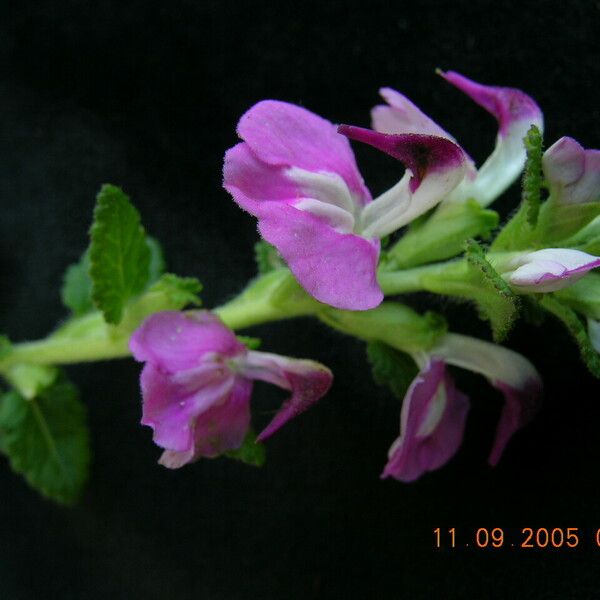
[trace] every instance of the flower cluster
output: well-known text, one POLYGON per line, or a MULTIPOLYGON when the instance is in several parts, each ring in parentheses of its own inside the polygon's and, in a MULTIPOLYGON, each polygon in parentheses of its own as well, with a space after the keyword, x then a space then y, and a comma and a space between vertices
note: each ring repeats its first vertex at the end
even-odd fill
POLYGON ((504 402, 487 462, 497 464, 512 436, 532 419, 541 406, 542 380, 534 366, 522 355, 501 345, 522 310, 536 323, 548 317, 559 319, 571 333, 590 372, 600 378, 600 274, 593 271, 600 266, 600 154, 565 136, 543 151, 543 116, 534 100, 518 89, 480 84, 452 71, 439 75, 495 118, 498 128, 494 149, 479 166, 455 138, 397 90, 381 88, 382 103, 371 109, 371 127, 336 125, 300 106, 273 100, 260 101, 241 116, 236 131, 241 140, 225 153, 222 183, 237 205, 257 219, 261 239, 255 248, 259 273, 238 296, 212 310, 184 309, 200 305, 200 281, 166 273, 159 243, 144 232, 138 212, 121 189, 107 184, 99 192, 87 251, 66 272, 61 296, 71 314, 47 339, 14 345, 0 336, 0 374, 13 389, 0 397, 0 445, 14 467, 42 492, 61 502, 73 502, 85 482, 89 451, 84 416, 74 386, 66 383, 58 365, 132 355, 144 365, 141 376, 143 424, 151 427, 165 467, 178 468, 204 457, 229 456, 257 465, 264 459, 264 441, 323 397, 332 385, 332 371, 317 362, 259 351, 260 339, 239 337, 233 332, 271 321, 311 316, 340 332, 365 341, 375 383, 387 386, 399 400, 400 426, 381 475, 409 483, 447 463, 460 449, 471 400, 454 385, 452 369, 461 368, 485 377, 504 402), (443 315, 417 312, 402 295, 421 290, 475 304, 478 315, 491 324, 493 342, 451 332, 443 315), (359 170, 350 142, 363 143, 391 157, 397 183, 374 199, 359 170), (251 407, 253 382, 269 382, 290 394, 274 417, 255 436, 251 407), (521 176, 523 201, 506 222, 489 206, 521 176), (49 455, 37 424, 45 408, 62 436, 63 455, 49 455))
MULTIPOLYGON (((499 130, 492 153, 479 168, 454 138, 403 95, 389 87, 379 90, 385 103, 372 108, 372 128, 333 124, 300 106, 268 99, 253 106, 241 117, 236 130, 242 141, 225 153, 224 186, 238 205, 257 218, 260 236, 274 248, 301 288, 294 291, 314 300, 312 312, 339 329, 367 340, 380 340, 402 352, 419 366, 419 372, 406 392, 401 409, 399 437, 392 443, 382 476, 410 482, 446 463, 461 446, 470 401, 454 384, 448 367, 455 366, 484 375, 505 398, 488 462, 495 466, 513 434, 532 419, 541 404, 542 380, 533 365, 521 355, 500 345, 452 333, 430 334, 427 342, 411 339, 414 326, 401 304, 382 302, 385 296, 406 291, 396 283, 416 271, 390 268, 390 255, 403 262, 402 249, 407 247, 396 232, 420 218, 421 227, 430 227, 434 245, 436 218, 447 228, 458 228, 463 241, 473 236, 471 222, 459 230, 468 210, 479 215, 520 176, 527 162, 538 197, 547 189, 548 199, 527 202, 496 238, 483 259, 485 274, 504 296, 538 298, 588 280, 585 275, 600 264, 600 258, 586 250, 597 235, 600 192, 600 151, 585 150, 571 138, 562 138, 541 155, 541 141, 537 158, 524 141, 533 132, 541 136, 543 117, 534 100, 517 89, 482 85, 452 71, 440 75, 495 117, 499 130), (393 157, 405 167, 397 183, 374 199, 358 168, 349 140, 365 143, 393 157), (381 242, 390 236, 399 242, 386 259, 381 242), (586 207, 588 219, 580 220, 567 210, 578 205, 586 207), (572 220, 571 228, 560 219, 572 220)), ((146 363, 142 375, 144 423, 154 429, 154 441, 165 449, 160 463, 175 468, 203 456, 212 457, 241 446, 250 426, 249 400, 253 379, 268 381, 292 392, 291 398, 257 439, 262 441, 325 394, 331 383, 331 372, 320 364, 248 350, 217 316, 208 312, 166 313, 151 316, 131 338, 131 350, 137 359, 146 363)), ((441 277, 451 296, 457 281, 446 274, 464 267, 464 258, 440 265, 427 256, 419 262, 417 289, 430 289, 432 277, 441 277)), ((589 320, 590 344, 600 349, 600 317, 576 295, 563 297, 561 306, 578 308, 589 320)), ((278 305, 294 302, 284 294, 278 305)))

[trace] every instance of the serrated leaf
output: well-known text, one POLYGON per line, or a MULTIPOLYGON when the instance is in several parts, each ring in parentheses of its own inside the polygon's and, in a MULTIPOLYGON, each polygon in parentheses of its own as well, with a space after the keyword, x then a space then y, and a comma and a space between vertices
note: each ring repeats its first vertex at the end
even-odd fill
POLYGON ((238 460, 246 464, 259 467, 263 466, 266 460, 266 452, 264 444, 256 442, 256 434, 251 429, 247 434, 240 448, 225 452, 225 456, 229 458, 238 460))
POLYGON ((89 273, 90 264, 89 257, 89 252, 86 251, 82 256, 78 262, 68 267, 64 275, 61 291, 61 298, 64 305, 76 316, 80 316, 89 312, 94 308, 92 297, 92 282, 89 273))
POLYGON ((144 229, 141 224, 139 213, 131 203, 128 197, 119 187, 104 184, 99 192, 94 213, 94 221, 90 232, 91 238, 90 251, 90 274, 92 281, 92 297, 96 305, 102 312, 106 321, 112 324, 118 324, 121 319, 125 303, 144 289, 148 281, 151 256, 144 229))
POLYGON ((541 132, 535 125, 531 125, 524 139, 524 144, 526 152, 526 158, 522 181, 522 200, 526 207, 527 220, 531 228, 536 227, 541 201, 541 190, 543 181, 542 170, 543 140, 541 132))
POLYGON ((596 377, 600 378, 600 356, 593 346, 589 337, 587 327, 574 310, 560 302, 551 294, 544 294, 540 300, 540 305, 546 310, 563 322, 577 344, 579 348, 582 359, 592 374, 596 377))
POLYGON ((152 286, 149 290, 150 293, 155 292, 164 293, 167 298, 169 304, 173 307, 171 310, 178 310, 188 305, 193 305, 198 306, 202 304, 199 295, 202 289, 202 285, 198 279, 190 277, 180 277, 174 274, 166 273, 159 278, 152 286))
POLYGON ((280 268, 285 267, 285 264, 281 258, 276 248, 264 240, 260 240, 254 245, 255 258, 259 274, 265 274, 280 268))
POLYGON ((235 337, 237 337, 238 341, 245 345, 249 350, 258 350, 262 344, 261 338, 239 335, 235 337))
POLYGON ((25 400, 17 392, 9 392, 4 395, 0 404, 0 430, 3 442, 3 450, 7 455, 13 470, 23 475, 30 485, 46 496, 60 503, 73 504, 80 496, 87 480, 90 458, 89 437, 87 429, 85 408, 78 399, 77 389, 70 383, 63 381, 47 389, 33 400, 25 400))
POLYGON ((506 338, 518 314, 518 299, 507 283, 495 270, 486 257, 484 249, 474 240, 468 240, 465 249, 465 257, 470 265, 481 274, 482 285, 490 293, 478 295, 474 297, 482 317, 490 322, 494 339, 499 342, 506 338))
POLYGON ((388 387, 397 398, 402 399, 405 395, 408 388, 418 372, 417 366, 409 354, 400 351, 382 342, 376 341, 370 341, 367 345, 367 355, 371 368, 374 381, 379 385, 388 387))

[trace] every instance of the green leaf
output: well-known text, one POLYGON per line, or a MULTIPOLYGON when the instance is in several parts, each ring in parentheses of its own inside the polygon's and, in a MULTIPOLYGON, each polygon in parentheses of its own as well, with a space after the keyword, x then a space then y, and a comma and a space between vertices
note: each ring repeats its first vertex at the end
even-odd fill
POLYGON ((501 341, 506 338, 518 314, 519 305, 517 297, 506 282, 496 271, 487 259, 484 249, 474 240, 469 240, 466 245, 465 256, 468 262, 474 270, 480 273, 482 286, 489 293, 483 294, 476 294, 474 298, 476 301, 482 317, 490 322, 495 341, 501 341))
POLYGON ((15 392, 9 392, 4 395, 0 404, 0 431, 3 448, 14 471, 23 475, 30 485, 46 496, 60 503, 73 504, 80 496, 87 479, 90 459, 89 437, 86 424, 86 412, 78 397, 77 390, 71 383, 63 381, 42 392, 40 396, 32 400, 25 400, 15 392))
POLYGON ((264 444, 256 442, 256 434, 251 429, 246 436, 240 448, 225 452, 224 455, 229 458, 238 460, 246 464, 259 467, 263 466, 266 460, 266 453, 264 444))
POLYGON ((172 310, 178 310, 188 305, 193 305, 198 306, 202 304, 199 295, 202 289, 202 285, 198 279, 191 277, 180 277, 174 274, 166 273, 159 278, 151 287, 148 291, 150 293, 161 293, 165 295, 172 310))
POLYGON ((194 278, 184 278, 168 273, 163 275, 141 296, 127 305, 123 319, 117 330, 129 335, 134 330, 150 315, 157 312, 171 310, 180 310, 189 305, 200 306, 201 301, 198 295, 202 288, 201 282, 194 278))
POLYGON ((527 221, 532 228, 536 226, 541 202, 541 190, 543 182, 542 171, 543 141, 542 135, 539 129, 535 125, 531 125, 523 141, 526 151, 526 158, 522 182, 522 201, 526 207, 527 221))
POLYGON ((591 343, 586 326, 574 310, 561 302, 552 294, 544 294, 540 300, 540 305, 546 310, 562 321, 573 337, 579 348, 582 359, 592 374, 596 377, 600 378, 600 356, 591 343))
POLYGON ((125 303, 144 289, 148 282, 151 254, 138 212, 121 189, 111 185, 103 185, 98 195, 93 224, 90 233, 91 237, 90 254, 90 274, 92 281, 92 297, 96 305, 102 312, 106 321, 112 324, 118 324, 121 319, 125 303))
POLYGON ((371 366, 373 378, 378 385, 387 386, 396 397, 400 399, 404 398, 407 390, 411 383, 418 373, 418 368, 411 356, 392 347, 382 342, 376 341, 370 341, 367 345, 367 354, 368 360, 371 366))
POLYGON ((92 297, 92 282, 89 273, 90 263, 88 250, 82 256, 78 262, 68 267, 65 273, 61 290, 61 297, 64 305, 76 316, 80 316, 89 312, 94 308, 92 297))
POLYGON ((262 344, 261 338, 239 335, 235 337, 237 337, 238 341, 245 345, 249 350, 258 350, 262 344))
POLYGON ((260 240, 254 245, 255 258, 259 274, 265 274, 277 269, 285 267, 285 265, 276 248, 264 240, 260 240))
POLYGON ((420 227, 411 223, 411 227, 388 252, 388 262, 391 268, 409 268, 431 262, 444 260, 460 254, 463 250, 465 241, 470 238, 480 237, 487 240, 498 224, 499 218, 495 211, 484 208, 474 200, 470 199, 465 202, 458 202, 442 203, 435 211, 420 227))
POLYGON ((25 398, 29 400, 37 396, 40 392, 53 384, 57 379, 59 372, 57 367, 50 365, 41 365, 22 363, 16 363, 6 369, 4 375, 8 382, 25 398))

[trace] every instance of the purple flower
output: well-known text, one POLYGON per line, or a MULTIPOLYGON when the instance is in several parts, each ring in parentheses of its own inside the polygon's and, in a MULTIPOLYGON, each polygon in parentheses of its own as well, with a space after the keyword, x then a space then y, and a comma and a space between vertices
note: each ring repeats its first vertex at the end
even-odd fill
POLYGON ((600 200, 600 150, 585 150, 575 139, 568 137, 562 137, 545 152, 543 158, 543 168, 544 174, 549 184, 551 197, 565 204, 575 204, 598 201, 600 200))
POLYGON ((401 413, 400 434, 391 447, 388 454, 389 459, 381 478, 392 477, 404 482, 411 482, 421 477, 424 473, 441 467, 451 459, 461 445, 469 403, 467 397, 456 389, 452 380, 447 373, 444 362, 435 359, 428 363, 412 383, 404 400, 401 413))
POLYGON ((397 158, 404 162, 410 172, 401 182, 401 190, 390 198, 384 195, 374 202, 360 175, 348 141, 333 124, 302 108, 288 103, 269 100, 257 103, 241 117, 237 130, 243 141, 225 154, 224 185, 239 205, 257 218, 261 236, 276 247, 301 285, 317 300, 341 309, 364 310, 377 306, 384 297, 375 276, 380 248, 379 239, 398 228, 399 216, 410 208, 412 216, 421 214, 449 193, 462 179, 465 167, 463 153, 453 142, 428 135, 392 136, 397 158))
POLYGON ((154 431, 154 442, 165 450, 159 462, 170 468, 177 468, 202 457, 215 457, 228 450, 239 448, 250 428, 250 402, 253 380, 267 381, 291 392, 291 397, 257 438, 264 441, 287 422, 307 409, 327 392, 332 382, 332 373, 319 363, 248 350, 220 320, 217 316, 207 311, 176 312, 168 311, 151 315, 130 338, 130 348, 137 361, 145 362, 141 377, 143 404, 142 424, 150 426, 154 431))
POLYGON ((514 287, 519 291, 525 293, 543 293, 555 291, 573 284, 580 279, 589 271, 600 266, 600 258, 575 249, 555 248, 547 248, 532 252, 521 254, 510 261, 503 269, 503 277, 514 287))
MULTIPOLYGON (((543 126, 542 113, 533 99, 517 89, 482 85, 452 71, 440 72, 444 79, 461 90, 496 118, 499 125, 499 130, 494 151, 477 171, 471 158, 467 160, 467 175, 459 186, 449 194, 448 200, 463 200, 474 198, 483 205, 487 205, 500 195, 519 175, 523 167, 526 155, 523 143, 523 139, 532 123, 542 130, 543 126)), ((440 136, 455 142, 453 137, 417 108, 413 103, 400 93, 390 88, 381 88, 380 93, 388 105, 375 106, 371 113, 373 128, 377 131, 389 134, 411 133, 440 136)))
POLYGON ((531 363, 521 355, 503 347, 476 339, 454 334, 447 334, 432 350, 421 372, 412 383, 404 400, 401 415, 400 434, 389 450, 389 459, 381 477, 391 477, 406 482, 414 481, 427 472, 441 467, 453 457, 462 443, 465 423, 469 408, 468 398, 457 390, 445 366, 450 364, 482 374, 487 377, 491 384, 503 393, 505 402, 501 413, 489 459, 490 465, 496 465, 512 435, 531 420, 539 408, 542 386, 539 375, 531 363))

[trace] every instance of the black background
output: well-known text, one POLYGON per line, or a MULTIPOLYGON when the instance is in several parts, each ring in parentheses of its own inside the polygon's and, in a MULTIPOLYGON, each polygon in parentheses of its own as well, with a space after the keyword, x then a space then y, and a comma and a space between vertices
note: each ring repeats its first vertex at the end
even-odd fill
MULTIPOLYGON (((499 395, 474 375, 456 373, 460 385, 474 401, 462 450, 448 466, 411 485, 377 479, 398 426, 398 403, 372 383, 361 345, 307 319, 254 328, 269 351, 314 358, 330 365, 337 377, 329 397, 268 442, 268 464, 260 470, 224 460, 204 461, 174 473, 158 466, 150 430, 139 426, 138 366, 128 361, 72 367, 69 375, 79 384, 89 411, 95 453, 91 481, 80 507, 64 510, 40 498, 2 462, 0 474, 0 597, 10 599, 190 599, 225 600, 339 598, 598 598, 600 551, 593 542, 600 520, 598 385, 586 371, 566 333, 552 321, 538 329, 520 323, 508 343, 534 361, 546 381, 546 404, 536 421, 514 438, 497 469, 485 465, 501 403, 499 395), (580 527, 583 543, 573 550, 475 550, 464 547, 478 527, 505 527, 519 542, 521 527, 580 527), (435 550, 432 529, 457 527, 461 549, 435 550)), ((287 3, 189 2, 1 2, 0 7, 0 226, 0 330, 15 340, 41 337, 63 316, 57 287, 64 270, 85 248, 95 193, 103 181, 122 185, 139 207, 148 230, 163 242, 170 269, 203 280, 206 307, 227 301, 254 273, 251 248, 256 237, 254 220, 241 212, 220 187, 222 155, 236 140, 234 128, 241 113, 259 99, 271 97, 302 104, 333 121, 366 125, 380 85, 398 87, 455 136, 479 162, 487 155, 495 136, 494 120, 433 74, 435 67, 454 69, 480 81, 522 88, 535 97, 545 112, 549 142, 568 133, 588 147, 598 146, 599 4, 594 2, 360 2, 287 3)), ((375 194, 398 179, 398 164, 372 150, 357 148, 361 169, 375 194)), ((488 335, 468 307, 417 296, 415 306, 445 309, 455 330, 488 335)), ((278 390, 258 385, 253 404, 259 420, 282 399, 278 390)), ((519 196, 515 188, 499 206, 506 215, 519 196)))

